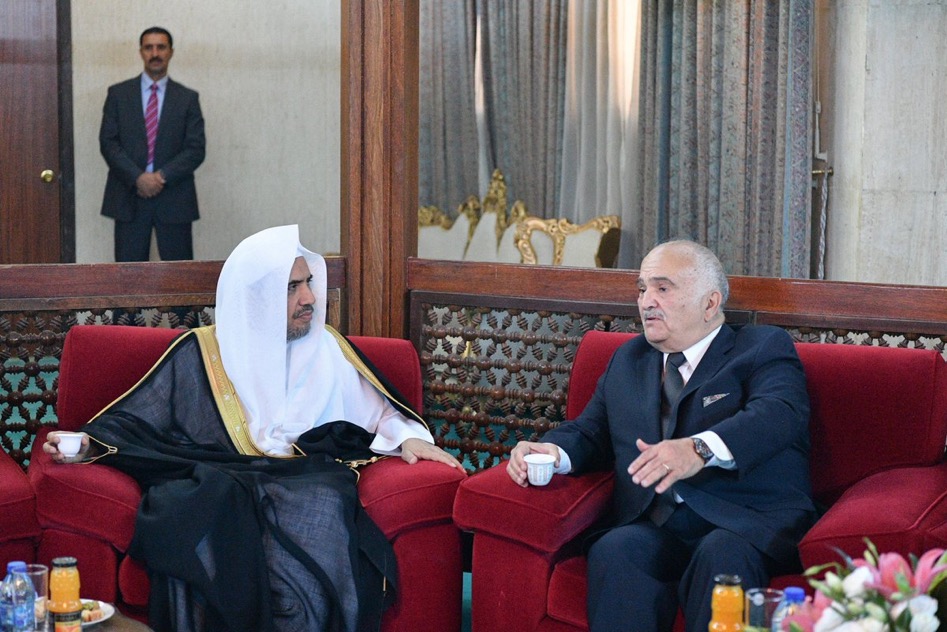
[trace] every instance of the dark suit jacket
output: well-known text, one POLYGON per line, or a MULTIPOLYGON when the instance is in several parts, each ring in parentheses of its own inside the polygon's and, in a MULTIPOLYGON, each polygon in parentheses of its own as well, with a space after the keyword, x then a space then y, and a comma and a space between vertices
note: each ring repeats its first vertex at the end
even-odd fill
MULTIPOLYGON (((686 437, 709 429, 717 433, 732 452, 738 469, 729 471, 718 467, 706 467, 693 477, 676 483, 672 488, 693 510, 712 523, 742 535, 758 549, 787 564, 798 560, 796 546, 814 519, 808 464, 809 443, 808 428, 809 404, 804 374, 793 343, 785 330, 767 326, 748 326, 736 331, 725 324, 706 352, 672 412, 672 437, 686 437)), ((660 417, 662 353, 651 346, 642 334, 619 347, 599 381, 592 399, 578 418, 547 433, 542 440, 559 445, 569 455, 575 473, 612 466, 616 474, 613 508, 615 525, 626 524, 640 517, 654 497, 653 487, 645 489, 633 483, 626 468, 640 453, 634 442, 639 437, 651 445, 661 440, 660 417)))
POLYGON ((147 142, 143 110, 140 75, 110 87, 104 106, 99 138, 101 152, 109 167, 101 214, 123 221, 130 221, 139 205, 152 205, 158 220, 165 223, 181 223, 195 221, 199 216, 193 173, 205 158, 205 142, 204 123, 197 92, 169 79, 160 116, 155 149, 155 169, 163 172, 166 182, 161 194, 146 200, 136 195, 136 181, 147 165, 147 142))

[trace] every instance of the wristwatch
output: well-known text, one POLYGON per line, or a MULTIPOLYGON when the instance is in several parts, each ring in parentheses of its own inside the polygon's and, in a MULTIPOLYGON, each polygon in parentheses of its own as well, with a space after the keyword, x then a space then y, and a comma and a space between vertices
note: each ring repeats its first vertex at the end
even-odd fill
POLYGON ((715 455, 709 446, 701 438, 692 437, 695 452, 702 458, 705 464, 709 462, 715 455))

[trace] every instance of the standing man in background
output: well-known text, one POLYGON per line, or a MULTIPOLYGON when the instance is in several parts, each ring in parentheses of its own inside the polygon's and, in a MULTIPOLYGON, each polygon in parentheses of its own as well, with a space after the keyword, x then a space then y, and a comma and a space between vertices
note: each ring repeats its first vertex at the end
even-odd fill
POLYGON ((115 261, 145 261, 149 259, 152 229, 156 235, 161 260, 193 260, 192 222, 199 218, 194 172, 205 159, 204 122, 197 93, 167 77, 169 63, 173 55, 173 39, 168 31, 160 27, 150 27, 140 35, 140 52, 145 71, 139 76, 114 85, 108 89, 99 136, 101 152, 109 168, 101 214, 115 219, 115 261))

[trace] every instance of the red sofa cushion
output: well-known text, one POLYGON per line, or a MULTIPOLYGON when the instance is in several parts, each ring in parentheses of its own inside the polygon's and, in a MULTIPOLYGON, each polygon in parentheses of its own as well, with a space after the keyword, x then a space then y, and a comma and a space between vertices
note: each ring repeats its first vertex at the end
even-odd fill
POLYGON ((410 465, 397 456, 382 460, 362 469, 358 483, 359 499, 369 515, 382 529, 388 539, 393 540, 402 533, 422 526, 450 521, 457 487, 466 477, 466 470, 450 468, 441 463, 425 461, 410 465), (423 512, 418 511, 418 507, 425 507, 423 512))
POLYGON ((56 407, 59 430, 77 430, 113 401, 133 387, 147 372, 167 348, 172 339, 182 334, 182 330, 125 326, 80 325, 72 328, 64 343, 59 378, 59 389, 56 407))
POLYGON ((587 628, 587 558, 583 556, 577 556, 564 560, 555 566, 549 585, 548 604, 548 615, 552 618, 580 628, 587 628))
POLYGON ((814 497, 829 506, 847 489, 873 473, 901 466, 934 465, 942 460, 947 429, 947 365, 937 352, 927 350, 810 343, 798 343, 797 348, 804 367, 811 404, 810 435, 812 447, 810 457, 814 497))
POLYGON ((35 496, 29 480, 23 470, 4 450, 0 447, 0 542, 6 542, 18 539, 38 537, 40 528, 35 515, 35 496))
POLYGON ((586 332, 578 347, 570 376, 566 410, 566 419, 571 420, 579 416, 593 395, 599 379, 604 372, 614 353, 618 347, 637 335, 628 333, 593 331, 586 332))
POLYGON ((454 520, 461 528, 484 532, 522 542, 540 551, 552 553, 581 533, 603 511, 610 501, 613 485, 613 472, 595 472, 578 477, 570 476, 555 476, 546 487, 521 487, 513 483, 502 464, 473 475, 461 484, 454 503, 454 520))
POLYGON ((423 386, 419 359, 412 343, 408 340, 367 336, 349 336, 348 339, 366 355, 378 370, 403 395, 416 411, 422 411, 423 401, 423 386))
POLYGON ((895 469, 877 473, 851 486, 804 537, 799 547, 801 559, 805 567, 841 560, 835 549, 839 548, 852 556, 860 557, 865 549, 864 538, 869 538, 880 551, 889 551, 921 553, 927 547, 924 523, 944 524, 947 517, 947 462, 933 467, 925 466, 895 469))

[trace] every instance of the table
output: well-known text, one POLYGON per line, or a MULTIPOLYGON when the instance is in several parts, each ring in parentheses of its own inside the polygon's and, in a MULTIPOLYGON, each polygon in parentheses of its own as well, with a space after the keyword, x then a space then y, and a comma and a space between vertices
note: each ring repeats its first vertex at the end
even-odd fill
MULTIPOLYGON (((83 632, 151 632, 151 628, 144 624, 136 620, 126 616, 116 609, 113 615, 108 619, 99 623, 88 625, 82 627, 83 632)), ((52 632, 53 628, 51 618, 48 618, 45 627, 42 632, 52 632)))

